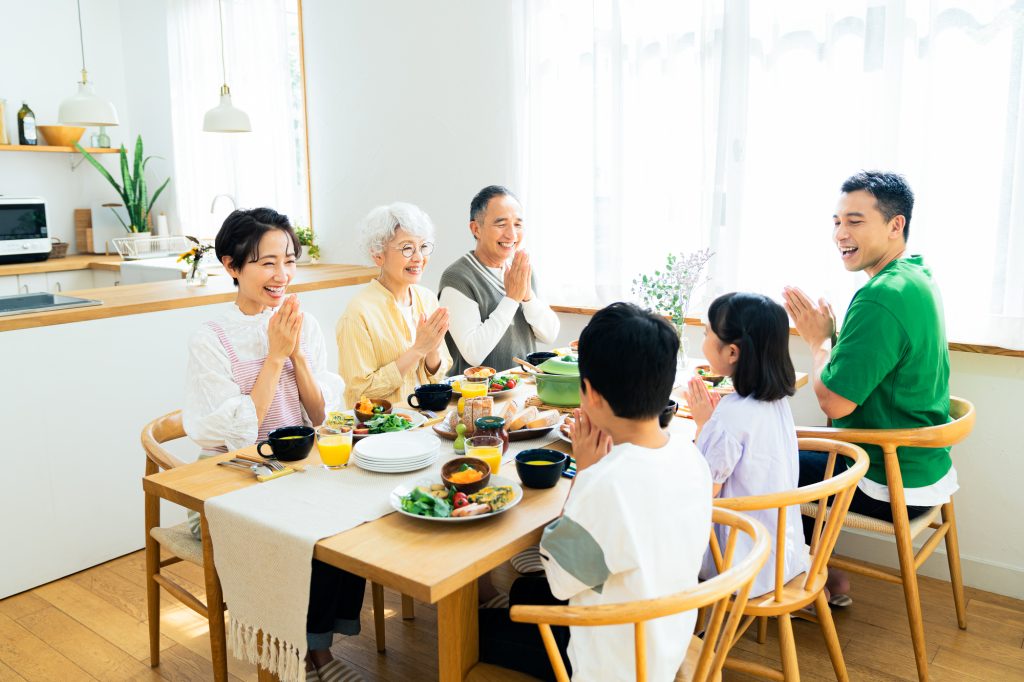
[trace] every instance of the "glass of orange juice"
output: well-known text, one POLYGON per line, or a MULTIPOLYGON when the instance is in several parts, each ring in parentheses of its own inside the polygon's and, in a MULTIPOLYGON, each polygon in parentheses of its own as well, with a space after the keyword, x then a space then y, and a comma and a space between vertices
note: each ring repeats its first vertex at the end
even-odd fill
POLYGON ((321 460, 328 469, 339 469, 347 465, 353 447, 353 435, 351 431, 344 431, 322 425, 317 431, 317 445, 321 460))
POLYGON ((475 436, 465 440, 465 456, 476 457, 488 463, 492 474, 498 474, 500 467, 503 448, 503 442, 501 438, 493 436, 475 436))
POLYGON ((460 415, 462 414, 466 400, 473 398, 487 396, 490 382, 490 377, 463 377, 460 382, 460 391, 462 395, 458 402, 458 410, 460 415))

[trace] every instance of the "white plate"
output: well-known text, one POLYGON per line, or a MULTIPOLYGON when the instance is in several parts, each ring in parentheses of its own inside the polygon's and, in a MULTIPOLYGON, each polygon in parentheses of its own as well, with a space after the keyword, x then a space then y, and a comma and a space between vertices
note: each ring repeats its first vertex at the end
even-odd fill
POLYGON ((403 465, 386 467, 358 461, 354 459, 354 462, 359 468, 377 473, 404 473, 418 470, 430 466, 436 462, 439 456, 435 456, 425 461, 403 465))
POLYGON ((558 438, 572 445, 572 441, 569 436, 563 433, 561 429, 561 423, 553 429, 558 438))
POLYGON ((354 445, 353 454, 359 459, 383 463, 387 462, 396 463, 420 459, 438 450, 441 443, 431 431, 402 431, 368 436, 354 445))
MULTIPOLYGON (((414 410, 406 408, 396 407, 392 409, 391 414, 395 414, 403 417, 409 420, 411 425, 407 431, 422 425, 427 419, 425 416, 414 410)), ((369 435, 386 435, 384 434, 356 434, 355 438, 359 440, 365 439, 369 435)), ((350 415, 358 424, 358 418, 355 417, 354 410, 348 410, 343 413, 350 415)), ((400 432, 390 432, 393 433, 402 433, 400 432)))
POLYGON ((423 520, 447 523, 458 522, 465 522, 491 518, 505 512, 518 504, 523 499, 523 491, 519 483, 512 480, 492 475, 489 482, 489 486, 509 486, 513 488, 514 498, 510 503, 500 510, 488 514, 464 517, 454 517, 442 518, 421 516, 407 512, 402 508, 400 499, 406 495, 417 485, 423 485, 428 486, 437 481, 426 480, 417 482, 411 485, 405 484, 397 486, 390 494, 390 501, 392 508, 399 513, 410 517, 423 520))
MULTIPOLYGON (((489 391, 487 395, 498 400, 503 400, 519 392, 523 381, 519 381, 517 376, 517 384, 515 388, 510 389, 499 392, 491 392, 489 391)), ((460 382, 465 378, 462 374, 448 378, 447 383, 451 384, 456 381, 460 382)), ((461 391, 456 391, 453 385, 453 395, 456 399, 462 396, 461 391)), ((499 372, 496 376, 503 376, 508 374, 508 372, 499 372)))

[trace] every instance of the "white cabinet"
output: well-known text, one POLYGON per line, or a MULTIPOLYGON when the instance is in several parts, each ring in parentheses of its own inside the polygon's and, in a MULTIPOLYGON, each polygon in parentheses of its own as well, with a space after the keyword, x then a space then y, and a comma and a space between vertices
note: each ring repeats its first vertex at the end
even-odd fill
POLYGON ((84 289, 90 289, 94 287, 94 275, 92 270, 87 269, 83 270, 76 270, 53 272, 46 273, 47 283, 47 290, 52 293, 59 293, 84 289))
POLYGON ((18 278, 15 274, 8 276, 4 276, 0 277, 0 296, 13 295, 19 293, 18 282, 18 278))
POLYGON ((48 291, 47 280, 47 273, 34 273, 32 274, 24 274, 18 275, 18 287, 19 293, 27 293, 44 292, 48 291))
POLYGON ((93 277, 93 287, 98 288, 112 287, 120 285, 120 271, 95 270, 92 271, 93 277))

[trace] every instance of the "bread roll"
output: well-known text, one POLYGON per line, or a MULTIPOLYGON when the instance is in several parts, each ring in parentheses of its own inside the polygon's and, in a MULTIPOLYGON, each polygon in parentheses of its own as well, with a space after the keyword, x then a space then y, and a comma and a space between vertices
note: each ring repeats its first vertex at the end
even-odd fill
POLYGON ((508 422, 508 430, 511 431, 519 430, 525 428, 528 422, 538 417, 538 409, 532 405, 519 412, 508 422))
POLYGON ((464 404, 463 421, 466 427, 466 436, 474 434, 476 430, 475 423, 476 419, 485 416, 491 416, 493 412, 494 398, 489 396, 467 399, 464 404))
POLYGON ((499 415, 506 420, 506 428, 510 428, 509 425, 512 419, 519 411, 519 404, 514 400, 508 400, 500 410, 499 415))
POLYGON ((527 422, 527 428, 540 428, 554 426, 559 422, 559 411, 552 409, 541 412, 533 419, 527 422))

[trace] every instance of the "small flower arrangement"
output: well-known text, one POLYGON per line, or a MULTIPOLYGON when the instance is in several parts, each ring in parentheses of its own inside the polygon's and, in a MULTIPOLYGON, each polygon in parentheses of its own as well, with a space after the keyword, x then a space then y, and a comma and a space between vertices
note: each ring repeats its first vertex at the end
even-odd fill
POLYGON ((701 273, 714 254, 708 248, 691 253, 668 254, 664 270, 657 270, 652 274, 644 274, 633 280, 632 293, 637 296, 643 304, 656 313, 670 316, 672 323, 681 337, 685 324, 685 319, 693 293, 697 286, 708 280, 701 278, 701 273))
POLYGON ((197 238, 190 236, 185 237, 195 245, 189 250, 179 255, 177 262, 185 261, 191 268, 186 278, 192 280, 196 279, 200 273, 199 268, 201 262, 205 254, 215 247, 209 244, 202 244, 197 238))

